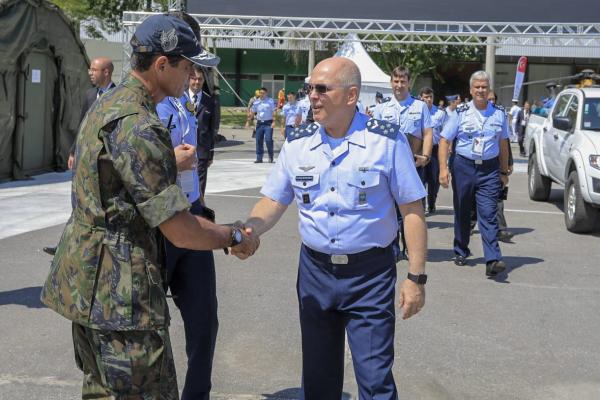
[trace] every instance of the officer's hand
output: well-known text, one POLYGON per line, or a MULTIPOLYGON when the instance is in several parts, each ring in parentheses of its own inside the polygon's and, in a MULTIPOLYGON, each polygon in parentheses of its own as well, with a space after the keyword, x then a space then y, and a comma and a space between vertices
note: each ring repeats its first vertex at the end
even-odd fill
POLYGON ((415 154, 414 156, 415 162, 415 166, 418 167, 416 168, 425 166, 429 161, 430 160, 426 157, 422 155, 415 154))
POLYGON ((258 235, 250 228, 244 228, 242 232, 243 232, 243 242, 236 246, 231 248, 231 254, 237 257, 242 260, 244 260, 253 255, 258 248, 260 244, 260 240, 258 235))
POLYGON ((447 168, 441 168, 440 171, 439 178, 439 182, 442 187, 447 188, 448 188, 450 179, 449 173, 447 168))
POLYGON ((67 166, 69 170, 72 170, 73 168, 74 160, 74 156, 73 154, 69 154, 69 157, 67 162, 67 166))
POLYGON ((509 177, 506 175, 502 175, 501 173, 500 178, 502 183, 502 187, 506 187, 508 185, 509 181, 509 177))
POLYGON ((509 165, 508 168, 507 172, 508 174, 509 177, 513 172, 513 165, 509 165))
POLYGON ((408 279, 403 281, 400 288, 399 305, 403 311, 402 319, 407 319, 420 311, 424 305, 425 301, 425 290, 424 285, 419 285, 408 279))
POLYGON ((183 171, 190 170, 196 168, 197 164, 196 147, 188 144, 182 144, 175 147, 174 149, 177 167, 178 171, 183 171))

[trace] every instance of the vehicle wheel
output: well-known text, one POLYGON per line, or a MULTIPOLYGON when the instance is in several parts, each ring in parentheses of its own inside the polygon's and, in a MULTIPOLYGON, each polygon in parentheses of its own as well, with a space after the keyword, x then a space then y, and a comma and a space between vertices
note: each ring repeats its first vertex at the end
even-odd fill
POLYGON ((548 178, 541 175, 537 163, 536 153, 534 152, 529 156, 528 171, 528 190, 530 199, 536 201, 547 201, 550 195, 552 181, 548 178))
POLYGON ((577 233, 586 233, 592 231, 598 218, 599 212, 594 208, 583 200, 577 171, 572 171, 569 175, 565 185, 564 198, 564 207, 565 223, 568 230, 577 233))

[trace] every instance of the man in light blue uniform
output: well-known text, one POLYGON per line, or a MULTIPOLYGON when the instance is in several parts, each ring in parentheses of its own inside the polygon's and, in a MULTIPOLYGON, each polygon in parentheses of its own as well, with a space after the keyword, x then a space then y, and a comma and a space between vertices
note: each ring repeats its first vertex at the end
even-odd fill
MULTIPOLYGON (((299 97, 298 104, 301 111, 301 116, 300 123, 303 124, 307 122, 308 115, 310 110, 310 103, 309 96, 305 94, 304 97, 300 98, 299 97)), ((306 89, 304 88, 300 90, 302 91, 300 92, 305 93, 306 89)))
MULTIPOLYGON (((433 140, 432 126, 430 113, 425 103, 411 96, 409 89, 411 84, 410 71, 405 66, 398 66, 392 71, 391 80, 393 95, 390 101, 383 103, 374 109, 373 118, 389 121, 400 126, 401 132, 407 136, 413 155, 418 173, 424 183, 424 173, 423 168, 431 159, 433 140)), ((407 257, 407 252, 403 220, 400 212, 396 211, 399 225, 399 238, 396 249, 397 262, 407 257), (400 239, 402 243, 402 249, 400 249, 400 239)))
POLYGON ((289 92, 287 95, 288 101, 282 108, 281 112, 283 116, 284 120, 281 128, 281 132, 285 139, 291 133, 296 127, 298 122, 299 116, 302 116, 302 111, 296 99, 296 94, 293 92, 289 92))
POLYGON ((342 57, 333 57, 318 63, 311 75, 310 99, 316 123, 299 127, 288 138, 281 151, 276 165, 262 190, 263 198, 255 205, 245 227, 259 236, 275 225, 291 202, 295 201, 299 210, 299 229, 302 240, 297 287, 302 337, 303 363, 302 400, 339 400, 342 394, 344 362, 344 331, 348 337, 361 399, 398 399, 392 371, 394 355, 395 309, 394 305, 396 270, 392 244, 398 230, 394 205, 398 205, 404 217, 407 228, 407 243, 411 253, 408 278, 400 285, 400 303, 404 320, 419 311, 424 303, 425 264, 427 235, 421 199, 426 195, 416 170, 409 145, 396 124, 373 119, 356 111, 361 82, 359 69, 352 61, 342 57))
POLYGON ((260 89, 260 97, 253 102, 251 109, 252 113, 256 119, 256 158, 255 163, 262 163, 264 151, 263 143, 266 142, 266 145, 270 163, 273 163, 273 134, 274 122, 273 117, 276 109, 276 105, 272 98, 268 97, 268 90, 264 87, 260 89))
POLYGON ((436 202, 439 189, 439 169, 438 148, 441 131, 447 117, 446 111, 440 109, 434 105, 434 91, 428 87, 424 87, 420 89, 419 95, 420 99, 426 104, 431 116, 431 120, 433 133, 433 144, 430 162, 424 168, 424 183, 426 184, 428 193, 427 200, 427 210, 430 215, 436 213, 436 202))
POLYGON ((454 156, 450 168, 453 181, 455 218, 454 238, 455 265, 465 265, 467 257, 471 254, 469 248, 470 230, 469 223, 471 210, 475 201, 486 263, 486 276, 494 276, 505 269, 497 238, 498 231, 497 212, 497 203, 500 196, 502 187, 508 185, 508 143, 505 139, 509 137, 508 124, 504 110, 487 101, 489 90, 489 75, 484 71, 477 71, 470 77, 470 94, 474 100, 457 108, 457 113, 451 115, 443 129, 439 147, 440 173, 439 179, 442 186, 448 188, 449 173, 446 165, 448 150, 454 140, 454 156))

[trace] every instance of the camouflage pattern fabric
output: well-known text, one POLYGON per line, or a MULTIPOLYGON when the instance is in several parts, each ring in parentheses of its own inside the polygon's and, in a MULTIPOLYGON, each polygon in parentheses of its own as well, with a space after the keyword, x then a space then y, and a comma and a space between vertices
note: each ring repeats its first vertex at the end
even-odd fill
POLYGON ((152 331, 105 331, 97 330, 73 323, 72 329, 76 364, 84 373, 82 399, 141 400, 175 400, 179 399, 175 369, 168 329, 159 329, 152 331))
POLYGON ((83 326, 101 330, 146 330, 168 326, 169 318, 165 294, 166 270, 164 263, 164 239, 156 227, 180 211, 189 209, 190 205, 182 191, 176 184, 177 169, 169 132, 160 122, 151 98, 140 81, 130 75, 116 88, 102 96, 91 108, 84 119, 77 139, 72 190, 73 212, 64 230, 41 295, 42 302, 61 315, 83 326))

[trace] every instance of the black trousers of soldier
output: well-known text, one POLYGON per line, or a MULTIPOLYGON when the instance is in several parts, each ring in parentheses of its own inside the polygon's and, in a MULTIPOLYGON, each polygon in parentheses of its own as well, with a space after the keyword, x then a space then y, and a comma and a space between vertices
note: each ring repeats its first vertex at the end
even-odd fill
POLYGON ((385 252, 366 261, 345 265, 337 265, 320 261, 311 256, 303 244, 300 254, 297 288, 302 338, 302 360, 303 370, 301 400, 339 400, 342 396, 344 369, 345 331, 350 346, 360 399, 372 399, 375 393, 378 400, 398 399, 397 391, 392 373, 394 356, 395 312, 394 300, 395 296, 396 270, 394 256, 391 245, 385 252))
MULTIPOLYGON (((212 367, 218 328, 215 267, 212 251, 197 251, 179 248, 167 241, 167 266, 169 287, 175 303, 181 313, 184 324, 188 365, 184 388, 182 394, 182 400, 208 400, 210 395, 212 367)), ((192 204, 190 211, 193 215, 202 215, 202 205, 197 201, 192 204)))
POLYGON ((471 214, 474 200, 476 202, 477 218, 483 244, 485 263, 502 259, 497 237, 498 232, 497 209, 501 186, 498 158, 484 161, 480 166, 472 161, 456 154, 451 165, 454 192, 453 197, 455 214, 454 221, 454 253, 464 257, 469 257, 470 226, 471 214))
POLYGON ((432 151, 430 162, 424 167, 423 180, 426 186, 428 195, 427 196, 427 207, 430 211, 436 208, 435 207, 440 185, 439 182, 439 173, 440 169, 438 155, 438 145, 434 145, 432 151))
POLYGON ((205 192, 207 181, 207 174, 209 166, 209 160, 207 159, 198 159, 198 165, 197 169, 198 173, 200 190, 200 193, 204 196, 206 192, 205 192))

